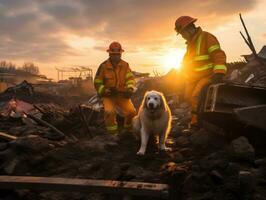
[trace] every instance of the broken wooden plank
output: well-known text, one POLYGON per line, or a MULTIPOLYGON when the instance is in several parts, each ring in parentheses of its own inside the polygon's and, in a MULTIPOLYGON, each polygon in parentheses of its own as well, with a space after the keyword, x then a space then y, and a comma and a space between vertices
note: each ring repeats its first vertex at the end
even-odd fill
POLYGON ((242 33, 243 32, 240 32, 242 37, 243 37, 245 41, 251 50, 253 54, 255 57, 256 58, 258 58, 258 56, 255 48, 249 33, 247 29, 241 14, 239 14, 241 22, 243 26, 247 36, 247 40, 242 33))
POLYGON ((63 132, 59 130, 55 127, 49 123, 32 115, 30 114, 24 113, 27 117, 33 120, 37 123, 43 126, 45 126, 51 129, 57 133, 61 138, 65 138, 66 137, 64 133, 63 132))
POLYGON ((17 137, 6 133, 0 132, 0 138, 8 141, 12 141, 17 139, 17 137))
POLYGON ((64 178, 44 177, 19 176, 0 176, 0 189, 35 189, 39 190, 60 191, 78 192, 91 193, 116 194, 125 195, 139 196, 143 196, 158 197, 163 199, 167 199, 169 194, 168 193, 169 186, 166 184, 160 184, 140 182, 131 182, 108 180, 81 179, 64 178))
MULTIPOLYGON (((91 139, 92 137, 92 136, 88 122, 86 119, 86 117, 84 113, 81 105, 78 106, 78 107, 80 115, 81 115, 81 121, 84 123, 88 133, 90 137, 91 139)), ((94 110, 90 111, 93 112, 93 111, 94 110)))

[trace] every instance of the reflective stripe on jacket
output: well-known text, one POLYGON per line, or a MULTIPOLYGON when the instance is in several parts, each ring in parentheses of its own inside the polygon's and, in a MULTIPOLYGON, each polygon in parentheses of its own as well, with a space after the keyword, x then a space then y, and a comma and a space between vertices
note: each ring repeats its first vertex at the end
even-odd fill
POLYGON ((210 75, 213 73, 221 73, 225 74, 227 70, 226 65, 226 56, 224 52, 221 48, 219 43, 216 37, 210 33, 204 31, 199 27, 196 34, 192 39, 187 45, 187 51, 184 57, 182 69, 188 79, 196 80, 210 75))
POLYGON ((135 86, 134 76, 130 68, 128 63, 122 60, 118 63, 116 67, 113 67, 109 59, 108 59, 100 65, 96 73, 94 81, 94 85, 97 92, 97 93, 101 95, 104 91, 105 88, 114 88, 118 91, 120 92, 124 92, 129 88, 134 88, 135 86))

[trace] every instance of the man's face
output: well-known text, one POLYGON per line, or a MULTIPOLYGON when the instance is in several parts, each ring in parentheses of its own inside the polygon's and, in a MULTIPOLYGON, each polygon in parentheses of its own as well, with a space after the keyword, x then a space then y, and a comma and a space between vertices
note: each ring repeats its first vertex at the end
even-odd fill
POLYGON ((190 41, 195 33, 195 28, 191 26, 187 26, 189 27, 184 28, 180 33, 183 38, 187 41, 190 41))
POLYGON ((188 30, 184 29, 181 33, 180 31, 180 35, 187 41, 190 40, 191 36, 190 32, 188 30))
POLYGON ((109 54, 109 57, 112 63, 116 63, 116 64, 120 62, 121 58, 121 54, 117 53, 118 54, 109 54))

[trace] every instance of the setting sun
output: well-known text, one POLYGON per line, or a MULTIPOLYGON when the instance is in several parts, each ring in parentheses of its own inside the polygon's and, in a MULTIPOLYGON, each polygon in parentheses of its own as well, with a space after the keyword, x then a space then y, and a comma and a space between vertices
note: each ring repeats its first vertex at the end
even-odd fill
POLYGON ((178 69, 181 67, 181 63, 184 55, 185 54, 185 50, 183 49, 170 49, 163 57, 162 55, 161 61, 161 65, 169 71, 169 70, 173 68, 178 69))

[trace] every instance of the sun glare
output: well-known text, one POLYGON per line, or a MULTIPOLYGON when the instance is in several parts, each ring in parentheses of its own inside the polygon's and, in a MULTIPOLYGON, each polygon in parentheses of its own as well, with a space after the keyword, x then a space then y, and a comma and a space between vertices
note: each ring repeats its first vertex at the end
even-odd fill
POLYGON ((167 69, 164 71, 168 71, 173 68, 178 69, 181 67, 181 63, 184 55, 185 54, 185 50, 183 49, 172 49, 168 51, 167 51, 165 55, 162 56, 161 60, 161 64, 164 69, 167 69))

